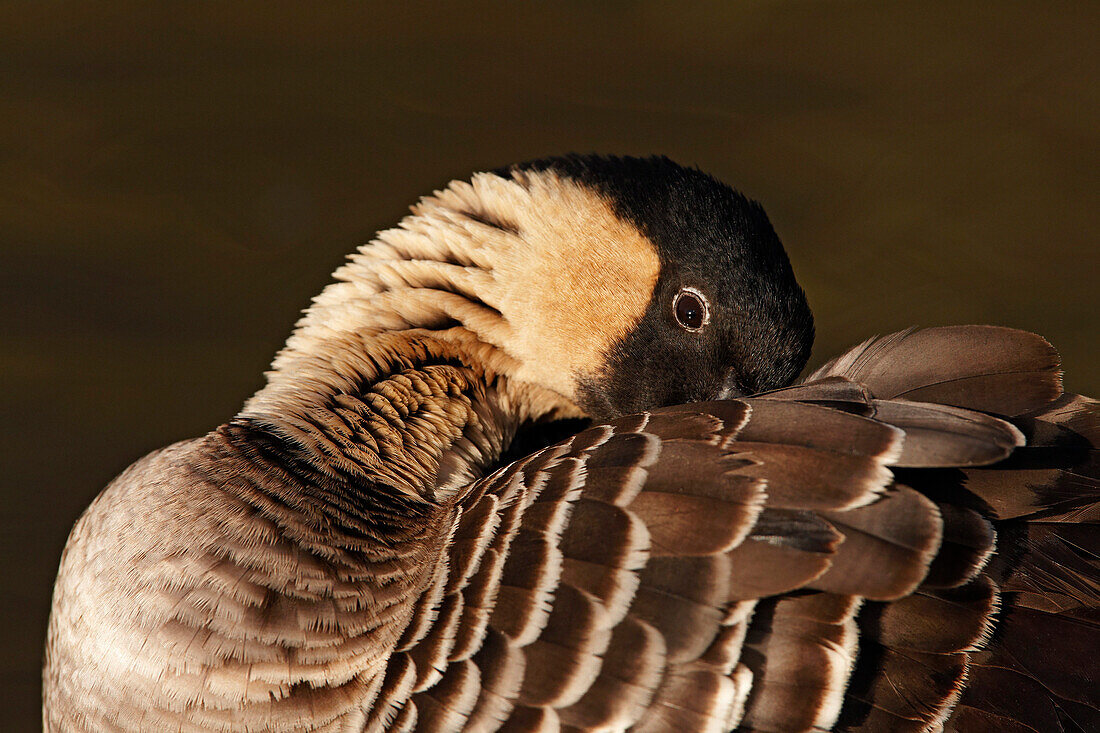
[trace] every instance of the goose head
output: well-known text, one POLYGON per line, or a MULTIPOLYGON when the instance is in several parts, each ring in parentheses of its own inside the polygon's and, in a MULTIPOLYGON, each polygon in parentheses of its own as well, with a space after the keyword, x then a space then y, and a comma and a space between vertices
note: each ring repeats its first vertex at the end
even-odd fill
POLYGON ((700 170, 683 167, 664 157, 640 158, 573 155, 524 163, 454 182, 420 201, 398 227, 382 232, 336 273, 337 281, 319 296, 274 364, 273 383, 321 353, 347 359, 349 338, 366 341, 427 332, 434 339, 454 345, 489 372, 503 375, 537 407, 524 412, 605 419, 663 405, 734 396, 786 386, 805 365, 813 340, 813 318, 782 246, 761 206, 700 170), (322 347, 338 335, 338 345, 322 347))

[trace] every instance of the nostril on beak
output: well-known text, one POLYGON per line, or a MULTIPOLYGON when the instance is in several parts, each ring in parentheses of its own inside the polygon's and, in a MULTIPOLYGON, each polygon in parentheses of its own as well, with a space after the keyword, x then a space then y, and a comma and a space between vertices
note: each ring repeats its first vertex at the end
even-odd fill
POLYGON ((735 369, 731 368, 727 373, 716 394, 715 399, 722 400, 734 399, 744 395, 738 384, 738 376, 735 369))

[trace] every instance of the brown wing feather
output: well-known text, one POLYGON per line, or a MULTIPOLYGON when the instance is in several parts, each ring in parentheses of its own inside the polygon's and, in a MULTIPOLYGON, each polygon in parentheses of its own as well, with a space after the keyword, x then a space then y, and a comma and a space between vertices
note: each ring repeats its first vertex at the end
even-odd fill
POLYGON ((839 713, 849 673, 855 661, 857 634, 854 618, 862 600, 857 597, 824 593, 790 596, 765 603, 758 609, 745 643, 744 661, 754 675, 754 684, 748 702, 743 725, 757 731, 784 731, 826 729, 832 726, 839 713))
POLYGON ((1096 406, 1078 397, 1049 402, 1057 368, 1044 341, 1007 330, 968 327, 902 334, 869 343, 823 370, 824 378, 757 398, 667 408, 591 429, 508 467, 473 487, 457 511, 450 560, 418 607, 370 717, 430 730, 450 725, 476 730, 820 730, 838 726, 867 730, 922 730, 946 722, 977 729, 1038 730, 1055 719, 1064 730, 1086 729, 1098 709, 1085 659, 1066 667, 1081 649, 1096 648, 1097 611, 1096 406), (1035 707, 996 706, 997 690, 1010 683, 1035 700, 1035 707), (1066 636, 1043 652, 1027 646, 1044 627, 1066 636), (1018 396, 1000 394, 1021 379, 1034 382, 1018 396))
POLYGON ((960 407, 1003 415, 1014 416, 1046 405, 1061 394, 1061 375, 1058 354, 1049 343, 1037 335, 1013 329, 991 326, 952 326, 904 331, 868 341, 813 372, 806 382, 832 376, 845 377, 863 385, 879 399, 900 398, 960 407))

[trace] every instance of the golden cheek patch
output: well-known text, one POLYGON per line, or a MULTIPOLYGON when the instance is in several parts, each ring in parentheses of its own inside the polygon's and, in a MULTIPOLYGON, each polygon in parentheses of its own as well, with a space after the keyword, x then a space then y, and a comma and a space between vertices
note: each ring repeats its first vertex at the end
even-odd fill
POLYGON ((627 335, 642 319, 651 298, 661 268, 655 246, 635 227, 619 218, 601 195, 579 184, 546 172, 526 174, 520 183, 510 183, 511 193, 522 192, 511 211, 503 211, 508 220, 516 223, 522 244, 498 262, 498 283, 509 283, 501 308, 513 327, 514 337, 506 347, 524 363, 521 377, 550 387, 573 398, 576 376, 597 371, 614 343, 627 335))
MULTIPOLYGON (((629 334, 645 314, 661 268, 655 246, 635 227, 617 217, 606 199, 591 189, 550 172, 518 172, 514 179, 486 173, 475 175, 470 182, 455 182, 420 201, 398 227, 381 232, 336 273, 337 281, 319 295, 272 366, 271 384, 309 379, 326 384, 334 378, 323 365, 302 356, 315 353, 321 344, 353 333, 369 341, 382 332, 424 328, 438 331, 437 337, 455 343, 452 325, 459 325, 494 354, 485 360, 506 377, 558 396, 556 411, 573 408, 578 378, 598 371, 615 343, 629 334)), ((458 339, 467 350, 472 345, 465 335, 458 339)))

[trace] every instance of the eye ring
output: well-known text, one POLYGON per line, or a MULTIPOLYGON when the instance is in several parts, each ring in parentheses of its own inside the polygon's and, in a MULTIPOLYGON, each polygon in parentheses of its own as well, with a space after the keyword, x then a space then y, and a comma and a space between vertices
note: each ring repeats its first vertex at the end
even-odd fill
POLYGON ((706 297, 698 289, 691 287, 684 287, 677 294, 673 300, 672 307, 673 316, 679 326, 690 332, 700 332, 710 321, 710 305, 706 297))

